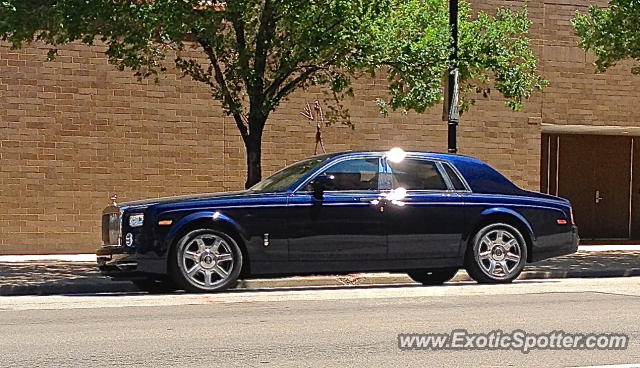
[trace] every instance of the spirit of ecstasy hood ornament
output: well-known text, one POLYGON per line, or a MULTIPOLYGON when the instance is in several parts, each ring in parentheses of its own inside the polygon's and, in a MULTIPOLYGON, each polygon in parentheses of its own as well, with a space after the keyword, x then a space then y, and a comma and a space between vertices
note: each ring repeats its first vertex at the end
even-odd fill
POLYGON ((117 203, 116 202, 117 198, 117 194, 113 194, 110 198, 111 202, 111 206, 116 207, 117 207, 117 203))

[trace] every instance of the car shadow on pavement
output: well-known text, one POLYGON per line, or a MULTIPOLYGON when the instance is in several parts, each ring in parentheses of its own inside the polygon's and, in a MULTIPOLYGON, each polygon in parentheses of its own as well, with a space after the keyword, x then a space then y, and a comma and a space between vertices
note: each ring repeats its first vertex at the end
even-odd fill
MULTIPOLYGON (((73 294, 96 295, 104 293, 137 294, 142 293, 129 281, 114 281, 107 277, 102 276, 94 263, 81 262, 39 261, 37 262, 0 262, 0 295, 68 295, 73 294)), ((518 282, 550 282, 546 279, 573 277, 599 277, 640 276, 640 251, 624 251, 586 252, 582 251, 569 256, 558 257, 528 265, 525 269, 518 282)), ((262 280, 241 280, 238 288, 227 291, 234 293, 257 292, 273 292, 295 290, 338 290, 347 288, 364 289, 397 287, 402 288, 424 287, 413 282, 405 274, 353 274, 349 275, 329 275, 324 278, 316 276, 262 280)), ((446 287, 474 284, 462 270, 453 282, 447 283, 446 287)))
MULTIPOLYGON (((204 295, 218 295, 223 296, 227 294, 266 293, 315 291, 320 293, 326 291, 351 290, 394 289, 438 288, 454 288, 475 285, 480 285, 473 281, 453 281, 443 285, 433 286, 426 286, 415 283, 399 284, 384 284, 350 285, 318 286, 300 287, 302 286, 290 287, 254 288, 230 289, 223 292, 201 293, 190 294, 180 290, 174 292, 162 293, 149 293, 141 291, 123 291, 117 292, 113 291, 105 292, 55 293, 55 295, 73 297, 81 296, 86 297, 136 296, 151 295, 158 296, 167 295, 189 295, 193 296, 204 295)), ((561 281, 554 278, 554 280, 517 280, 514 284, 533 284, 556 283, 561 281)), ((513 284, 501 284, 501 287, 508 287, 513 284)))
POLYGON ((3 285, 14 283, 23 285, 38 284, 44 282, 50 282, 60 280, 72 280, 85 279, 99 275, 98 271, 95 265, 85 263, 55 262, 43 262, 35 263, 17 262, 15 263, 0 263, 0 278, 3 285))
POLYGON ((594 252, 582 251, 571 255, 558 257, 531 264, 526 267, 524 277, 528 273, 548 273, 553 276, 558 277, 593 277, 635 276, 640 275, 640 251, 620 251, 594 252))
MULTIPOLYGON (((386 284, 352 285, 321 286, 299 287, 283 287, 244 289, 229 289, 223 292, 202 293, 190 294, 180 290, 175 292, 161 293, 154 294, 141 291, 103 292, 69 293, 56 294, 56 295, 73 297, 77 296, 98 297, 127 296, 131 296, 152 295, 156 296, 169 295, 189 295, 193 296, 204 295, 218 295, 223 296, 226 294, 265 293, 317 291, 318 292, 328 291, 349 290, 396 289, 433 288, 446 288, 478 285, 477 283, 469 281, 460 281, 458 282, 450 282, 443 285, 435 286, 426 286, 418 284, 386 284)), ((517 280, 517 284, 527 283, 528 284, 556 283, 560 280, 517 280)), ((502 284, 501 287, 509 287, 510 284, 502 284)))
POLYGON ((67 262, 41 261, 39 262, 22 262, 0 263, 0 295, 44 295, 91 292, 109 292, 132 291, 136 290, 131 282, 114 282, 109 278, 101 275, 96 265, 92 263, 82 262, 67 262))

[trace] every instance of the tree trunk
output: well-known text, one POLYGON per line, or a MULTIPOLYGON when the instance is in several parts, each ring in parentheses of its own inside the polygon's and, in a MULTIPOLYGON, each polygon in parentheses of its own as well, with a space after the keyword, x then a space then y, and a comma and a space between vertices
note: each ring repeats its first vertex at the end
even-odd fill
POLYGON ((245 140, 246 155, 247 161, 247 179, 245 185, 247 189, 262 180, 261 171, 261 134, 253 132, 245 140))
POLYGON ((250 105, 248 119, 248 134, 242 136, 243 138, 246 150, 247 168, 247 179, 245 183, 246 190, 262 180, 261 159, 262 136, 268 115, 261 112, 262 100, 259 93, 254 93, 250 91, 250 105))

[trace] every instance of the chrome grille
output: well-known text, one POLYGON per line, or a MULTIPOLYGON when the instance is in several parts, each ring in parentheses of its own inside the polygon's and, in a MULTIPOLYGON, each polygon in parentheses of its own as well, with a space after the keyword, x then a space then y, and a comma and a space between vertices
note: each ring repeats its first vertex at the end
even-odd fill
POLYGON ((120 245, 121 231, 121 215, 119 209, 117 212, 103 213, 102 218, 102 237, 103 245, 120 245))

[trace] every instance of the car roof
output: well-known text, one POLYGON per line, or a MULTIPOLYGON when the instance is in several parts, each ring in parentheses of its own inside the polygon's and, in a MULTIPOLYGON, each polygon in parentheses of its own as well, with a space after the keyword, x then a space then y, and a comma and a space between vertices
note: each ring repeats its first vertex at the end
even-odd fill
MULTIPOLYGON (((421 157, 430 159, 443 160, 447 161, 455 166, 474 192, 483 193, 517 194, 523 191, 502 174, 486 163, 478 159, 472 157, 456 154, 414 151, 406 151, 407 156, 421 157)), ((384 155, 387 151, 345 151, 324 155, 332 160, 341 157, 357 157, 360 155, 373 155, 380 156, 384 155)))
MULTIPOLYGON (((406 151, 406 154, 412 156, 421 156, 421 157, 438 159, 451 161, 452 162, 476 162, 481 163, 482 161, 476 158, 468 156, 457 154, 423 151, 406 151)), ((374 155, 384 155, 387 151, 353 150, 355 151, 343 151, 319 155, 317 156, 328 156, 333 158, 341 156, 358 155, 365 155, 369 154, 374 155)))

